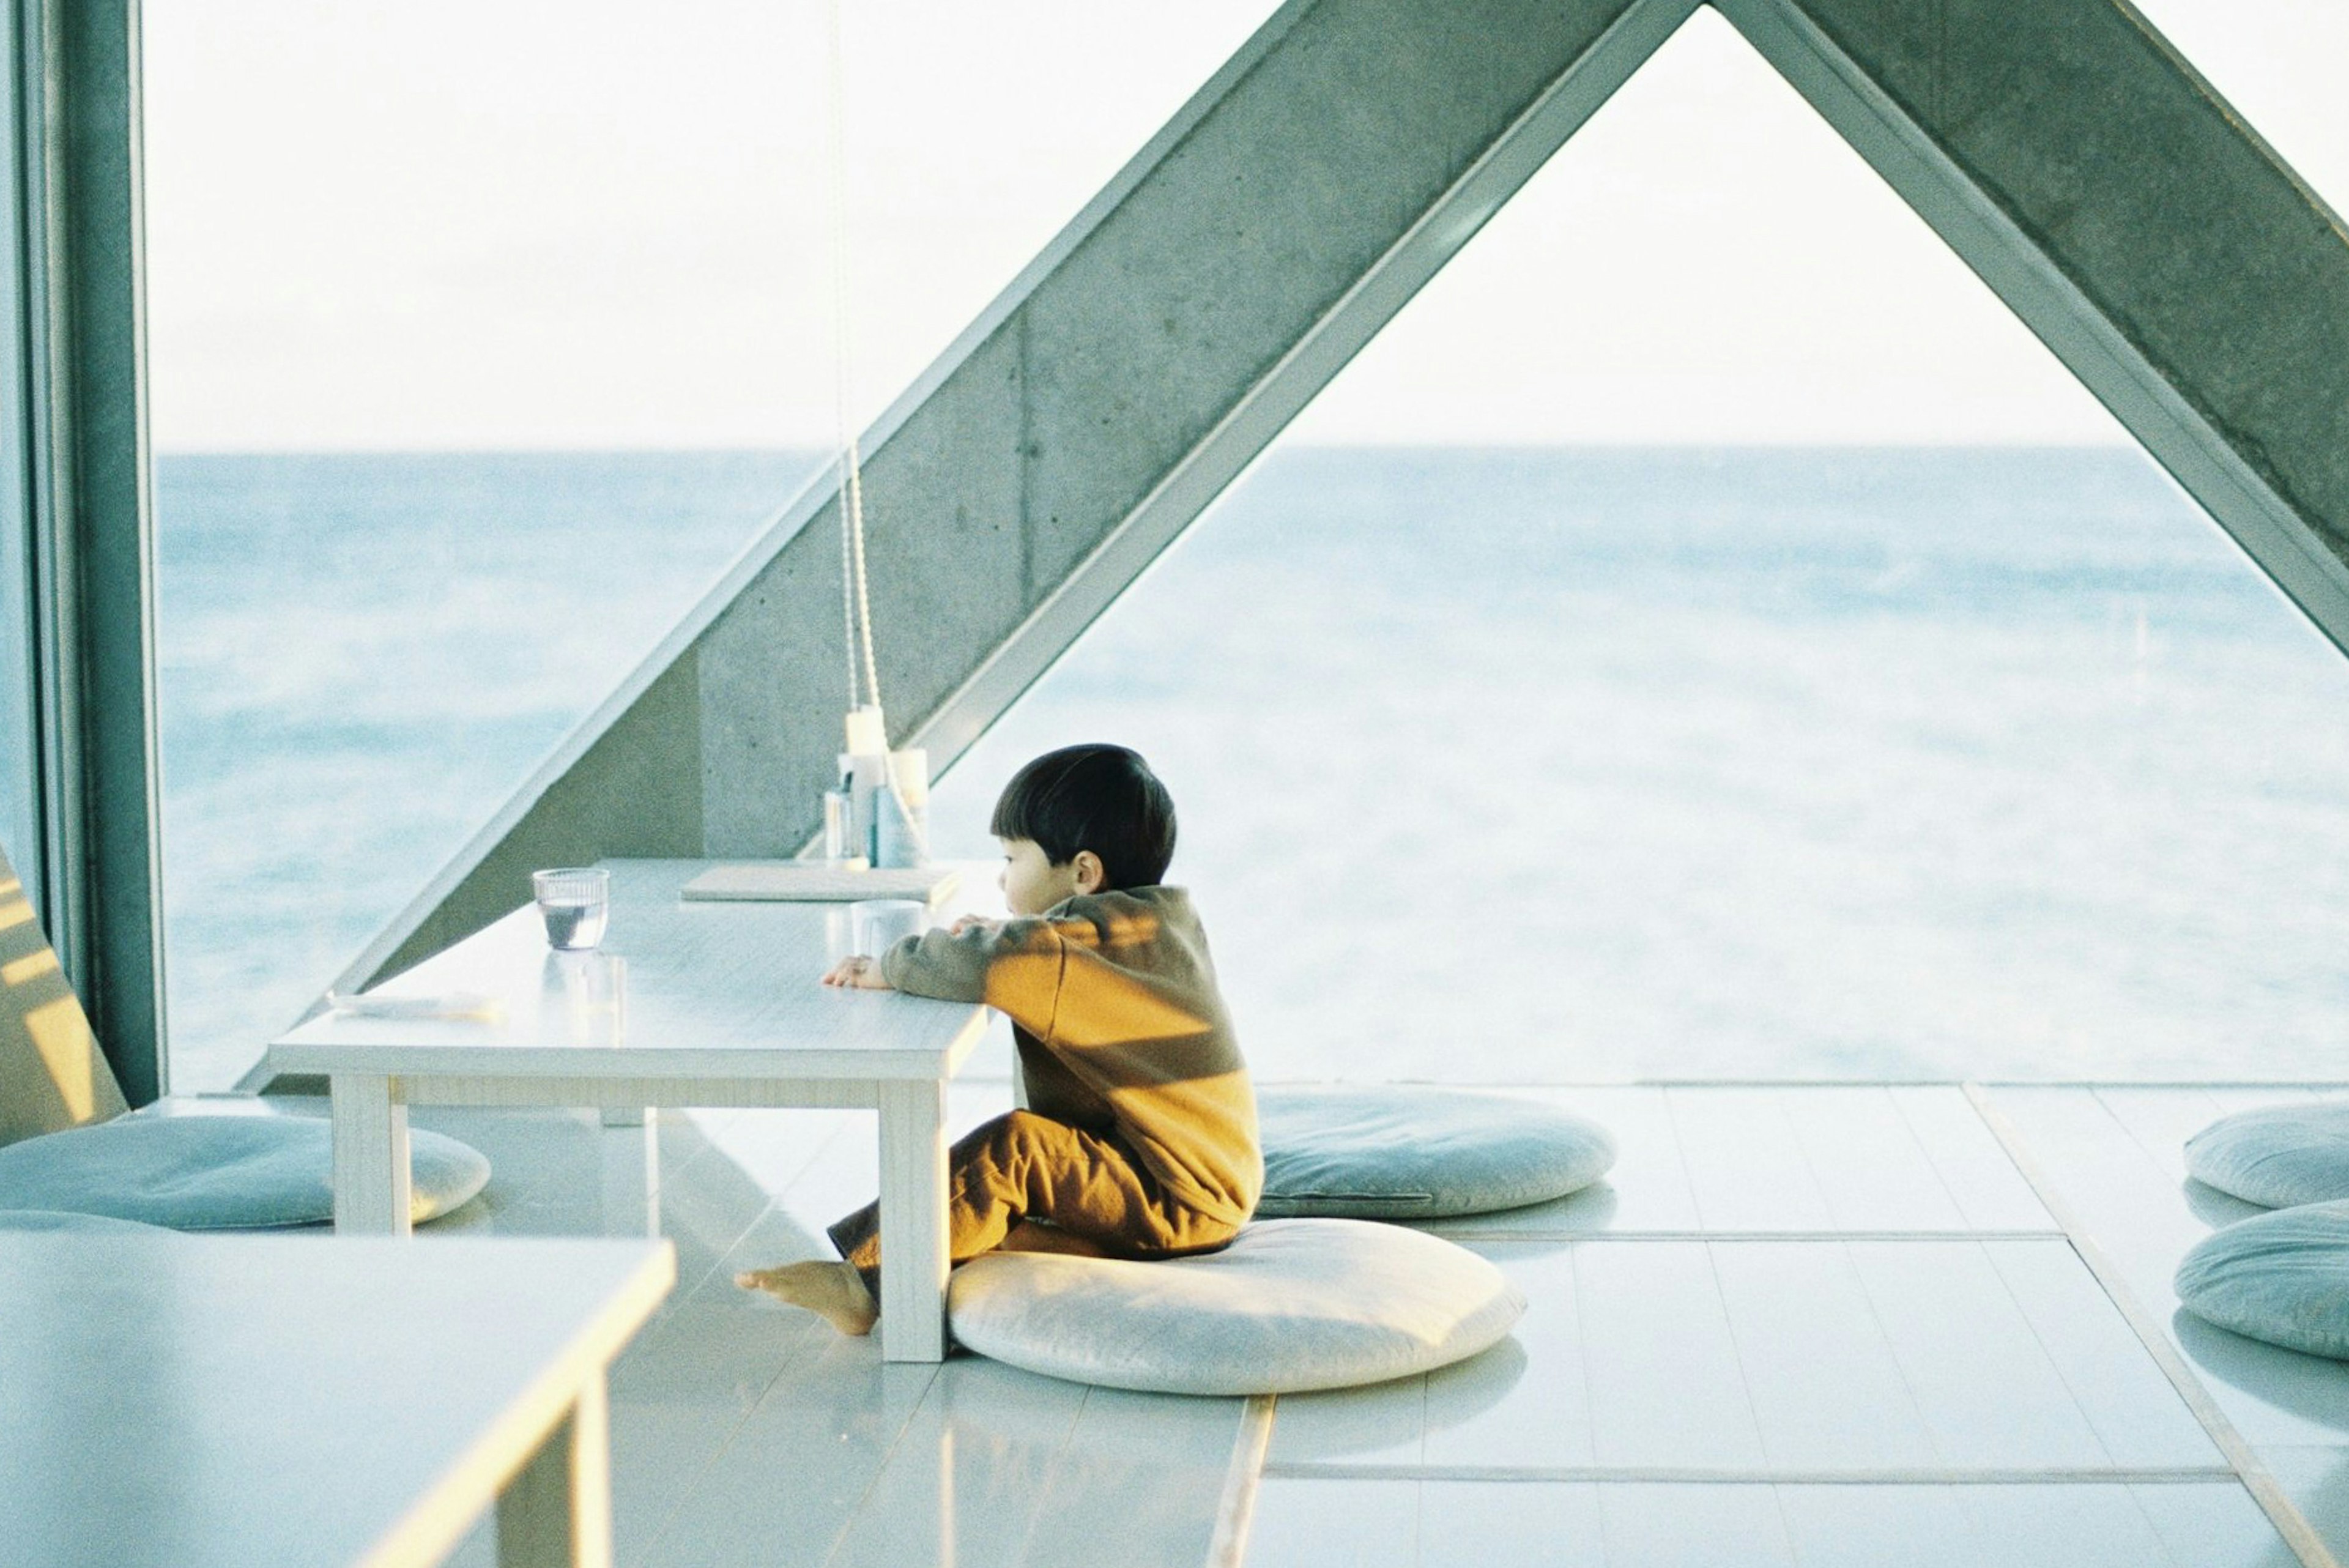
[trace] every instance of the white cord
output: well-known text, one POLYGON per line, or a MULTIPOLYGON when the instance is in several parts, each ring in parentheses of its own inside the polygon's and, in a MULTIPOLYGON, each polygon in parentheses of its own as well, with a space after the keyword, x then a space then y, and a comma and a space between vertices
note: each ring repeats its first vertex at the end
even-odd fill
MULTIPOLYGON (((841 0, 828 0, 827 14, 829 60, 827 100, 828 182, 835 359, 835 414, 842 483, 837 500, 842 523, 843 626, 848 670, 848 708, 853 712, 860 707, 860 652, 863 701, 881 706, 864 546, 860 445, 853 421, 851 304, 849 291, 846 134, 844 106, 845 56, 841 0)), ((926 856, 926 834, 912 809, 884 736, 883 779, 920 855, 926 856)))
POLYGON ((827 99, 828 174, 835 358, 835 409, 842 482, 837 502, 842 523, 843 626, 848 668, 848 706, 852 711, 860 706, 860 650, 863 699, 878 707, 881 701, 874 647, 865 559, 859 442, 853 424, 851 303, 849 290, 844 97, 844 51, 841 0, 831 0, 827 6, 829 64, 827 99))

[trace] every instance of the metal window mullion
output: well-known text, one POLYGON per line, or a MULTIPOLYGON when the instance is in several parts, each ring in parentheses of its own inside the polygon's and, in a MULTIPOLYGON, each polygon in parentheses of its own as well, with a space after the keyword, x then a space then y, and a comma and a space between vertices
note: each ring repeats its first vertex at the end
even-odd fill
POLYGON ((34 721, 37 740, 41 840, 36 850, 44 894, 40 907, 51 940, 71 979, 86 992, 90 982, 86 929, 88 880, 83 852, 78 639, 70 509, 60 505, 54 362, 57 337, 54 202, 49 129, 56 119, 56 86, 49 70, 51 8, 40 0, 27 0, 16 8, 16 189, 21 288, 17 301, 22 355, 16 371, 23 398, 20 429, 23 500, 30 543, 34 721))
POLYGON ((0 316, 0 628, 5 628, 5 644, 0 647, 0 798, 8 804, 0 834, 29 899, 46 914, 50 852, 47 782, 51 762, 45 741, 43 679, 47 592, 41 578, 42 544, 35 513, 32 455, 37 449, 30 434, 30 310, 40 295, 35 281, 38 267, 27 245, 28 136, 25 109, 31 73, 22 5, 11 0, 0 14, 12 48, 10 70, 0 76, 0 175, 6 182, 0 190, 0 265, 5 266, 5 316, 0 316))
POLYGON ((158 772, 154 693, 152 531, 147 477, 140 190, 137 0, 17 0, 19 159, 26 505, 33 543, 35 686, 41 753, 45 918, 128 1097, 140 1104, 161 1094, 165 1082, 158 772))

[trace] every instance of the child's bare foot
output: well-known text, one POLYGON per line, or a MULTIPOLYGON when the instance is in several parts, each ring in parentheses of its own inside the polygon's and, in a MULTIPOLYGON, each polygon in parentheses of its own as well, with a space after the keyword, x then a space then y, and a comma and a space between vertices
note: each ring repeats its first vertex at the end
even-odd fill
POLYGON ((877 1307, 859 1272, 850 1263, 809 1261, 737 1274, 738 1286, 764 1292, 787 1303, 818 1313, 843 1334, 860 1336, 869 1334, 878 1317, 877 1307))

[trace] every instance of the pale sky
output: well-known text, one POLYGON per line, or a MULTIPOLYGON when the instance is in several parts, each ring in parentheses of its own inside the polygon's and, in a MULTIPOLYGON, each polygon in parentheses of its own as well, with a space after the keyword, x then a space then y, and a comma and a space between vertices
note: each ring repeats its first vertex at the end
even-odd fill
MULTIPOLYGON (((817 0, 680 0, 661 8, 597 0, 149 0, 145 6, 150 336, 155 440, 163 451, 823 446, 833 439, 835 379, 824 174, 825 20, 817 0)), ((1293 439, 1340 442, 2103 441, 2124 439, 2116 424, 1723 21, 1703 9, 1293 427, 1293 439)), ((1271 9, 1268 0, 1199 0, 1146 7, 1123 0, 849 0, 844 21, 854 401, 868 418, 916 375, 1271 9)), ((2349 208, 2348 5, 2340 0, 2143 0, 2142 8, 2322 193, 2349 208)))

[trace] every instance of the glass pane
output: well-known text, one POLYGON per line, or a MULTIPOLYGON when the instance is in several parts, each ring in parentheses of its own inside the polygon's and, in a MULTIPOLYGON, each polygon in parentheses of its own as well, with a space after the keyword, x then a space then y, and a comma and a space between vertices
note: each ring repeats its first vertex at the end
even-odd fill
MULTIPOLYGON (((830 62, 823 9, 714 0, 662 8, 503 0, 323 7, 295 0, 162 0, 144 7, 150 333, 158 493, 167 910, 174 1088, 224 1087, 637 662, 803 480, 837 432, 825 129, 830 62)), ((852 400, 860 423, 888 402, 1270 11, 1269 0, 1146 12, 1045 0, 962 9, 894 1, 843 6, 852 400)))
POLYGON ((789 454, 279 456, 166 456, 158 462, 160 614, 170 983, 175 1090, 221 1088, 233 1080, 479 827, 558 741, 636 665, 730 560, 808 460, 789 454))
MULTIPOLYGON (((144 7, 153 382, 159 442, 180 451, 831 446, 836 431, 826 111, 832 67, 823 5, 707 0, 667 5, 463 0, 323 6, 295 0, 160 0, 144 7)), ((861 419, 886 405, 1271 12, 1270 0, 1215 0, 1167 9, 1049 0, 954 7, 918 0, 859 0, 841 5, 853 383, 861 419)))
POLYGON ((1785 443, 2121 443, 2128 438, 1940 240, 1715 12, 1701 8, 1289 431, 1290 441, 1319 444, 1785 443))
POLYGON ((1027 755, 1081 738, 1128 741, 1162 767, 1185 824, 1174 878, 1195 888, 1253 1064, 1268 1079, 2321 1077, 2349 989, 2337 934, 2349 916, 2349 670, 1967 271, 1712 13, 1702 12, 1339 380, 1277 451, 1115 607, 940 786, 932 820, 976 854, 994 790, 1027 755))

